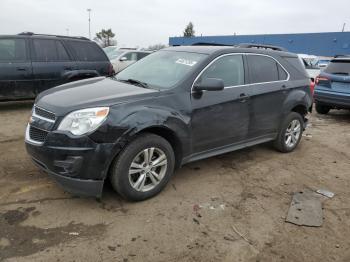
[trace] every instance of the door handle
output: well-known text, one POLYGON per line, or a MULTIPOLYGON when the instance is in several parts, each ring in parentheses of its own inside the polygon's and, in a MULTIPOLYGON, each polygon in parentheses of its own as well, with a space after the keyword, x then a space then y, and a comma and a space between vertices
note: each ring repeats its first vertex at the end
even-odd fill
POLYGON ((246 102, 250 97, 250 96, 244 93, 241 93, 239 96, 239 101, 242 103, 246 102))
POLYGON ((17 71, 26 71, 26 68, 22 67, 17 67, 17 69, 16 67, 17 71))
POLYGON ((284 83, 281 87, 282 89, 286 89, 287 87, 284 83))
POLYGON ((64 67, 64 70, 72 70, 72 67, 64 67))

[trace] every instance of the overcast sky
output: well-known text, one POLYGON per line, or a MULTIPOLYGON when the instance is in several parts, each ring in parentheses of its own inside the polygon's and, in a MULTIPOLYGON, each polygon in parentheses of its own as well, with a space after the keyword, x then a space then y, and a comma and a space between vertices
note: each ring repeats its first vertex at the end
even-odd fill
POLYGON ((152 44, 160 43, 167 44, 169 36, 177 36, 181 35, 187 23, 192 20, 197 35, 222 35, 245 34, 287 33, 340 31, 344 22, 348 24, 345 30, 350 30, 350 0, 344 0, 220 0, 150 0, 146 1, 138 0, 76 0, 72 1, 66 0, 0 0, 0 34, 16 34, 23 31, 31 31, 37 33, 60 34, 66 34, 68 27, 70 35, 88 36, 88 15, 87 8, 91 8, 91 30, 93 35, 103 28, 111 28, 116 35, 118 45, 132 47, 137 46, 146 47, 152 44))

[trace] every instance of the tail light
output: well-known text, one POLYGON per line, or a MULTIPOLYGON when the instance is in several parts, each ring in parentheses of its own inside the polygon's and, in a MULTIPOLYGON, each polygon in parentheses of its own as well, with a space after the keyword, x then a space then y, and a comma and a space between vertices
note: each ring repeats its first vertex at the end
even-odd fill
POLYGON ((315 82, 316 85, 329 86, 330 86, 330 79, 326 77, 322 76, 317 76, 315 82))
POLYGON ((315 83, 315 82, 312 78, 310 84, 311 95, 313 96, 314 95, 315 83))
POLYGON ((110 63, 108 67, 108 73, 107 71, 108 76, 111 76, 115 74, 115 72, 112 64, 110 63))

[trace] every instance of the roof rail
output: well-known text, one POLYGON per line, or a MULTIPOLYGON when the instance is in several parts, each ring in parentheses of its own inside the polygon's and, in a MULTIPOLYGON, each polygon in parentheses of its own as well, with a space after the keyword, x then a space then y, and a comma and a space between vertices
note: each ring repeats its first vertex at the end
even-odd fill
POLYGON ((271 45, 259 44, 243 43, 241 44, 239 44, 238 47, 245 48, 251 48, 264 49, 268 49, 276 51, 288 51, 288 50, 282 47, 271 45))
POLYGON ((350 55, 335 55, 334 58, 339 58, 343 57, 346 58, 350 58, 350 55))
POLYGON ((87 38, 86 37, 76 36, 68 36, 58 35, 42 34, 36 34, 32 32, 22 32, 17 35, 37 36, 45 36, 56 37, 69 38, 74 39, 87 40, 91 40, 87 38))
POLYGON ((196 42, 198 43, 193 43, 192 46, 233 46, 231 45, 217 43, 213 43, 201 42, 196 42))

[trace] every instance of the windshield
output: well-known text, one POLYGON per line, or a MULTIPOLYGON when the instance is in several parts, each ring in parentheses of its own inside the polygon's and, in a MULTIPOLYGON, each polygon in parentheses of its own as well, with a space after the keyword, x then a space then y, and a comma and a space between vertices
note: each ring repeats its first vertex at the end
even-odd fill
POLYGON ((117 48, 116 46, 109 46, 104 48, 103 49, 106 54, 107 54, 113 51, 114 50, 118 49, 117 48))
POLYGON ((108 53, 107 54, 108 58, 111 60, 118 58, 121 54, 125 53, 125 51, 115 50, 113 50, 108 53))
POLYGON ((350 73, 350 61, 349 59, 347 60, 335 60, 331 61, 328 66, 324 71, 325 72, 331 74, 349 75, 350 73))
POLYGON ((181 81, 189 73, 196 67, 198 63, 204 59, 208 55, 202 54, 185 52, 167 51, 159 51, 145 57, 134 64, 128 67, 115 76, 116 80, 124 81, 131 79, 147 84, 150 88, 165 89, 169 89, 181 81))

